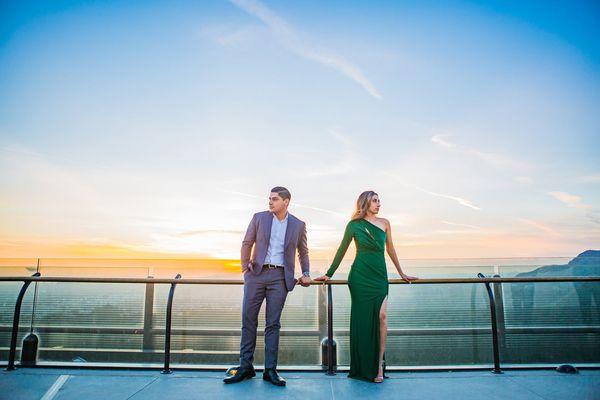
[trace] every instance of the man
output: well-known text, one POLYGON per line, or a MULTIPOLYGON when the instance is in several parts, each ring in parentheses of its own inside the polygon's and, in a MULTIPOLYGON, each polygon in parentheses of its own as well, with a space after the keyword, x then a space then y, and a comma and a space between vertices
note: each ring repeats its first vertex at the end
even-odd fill
POLYGON ((240 349, 240 365, 234 374, 225 378, 224 383, 236 383, 255 376, 253 362, 256 338, 258 314, 262 303, 266 298, 265 355, 265 368, 262 378, 278 386, 285 386, 286 382, 276 371, 280 328, 280 318, 287 294, 292 290, 297 282, 294 277, 295 267, 295 255, 297 249, 303 275, 297 280, 303 286, 310 286, 309 262, 305 223, 287 212, 292 195, 286 188, 278 186, 272 189, 269 198, 269 211, 256 213, 251 220, 241 247, 241 261, 244 279, 244 293, 242 309, 242 327, 240 349))

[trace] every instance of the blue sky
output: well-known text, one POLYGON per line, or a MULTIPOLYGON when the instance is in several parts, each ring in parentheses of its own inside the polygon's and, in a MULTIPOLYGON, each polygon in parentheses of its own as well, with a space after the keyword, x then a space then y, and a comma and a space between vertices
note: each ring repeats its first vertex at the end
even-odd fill
POLYGON ((234 0, 190 2, 3 2, 0 11, 0 256, 165 255, 200 257, 237 257, 241 235, 254 211, 264 209, 271 186, 286 185, 293 193, 292 212, 308 222, 312 254, 327 258, 334 252, 357 195, 364 190, 375 189, 382 198, 382 216, 391 220, 400 257, 569 256, 600 244, 600 106, 600 6, 590 2, 300 2, 234 0))

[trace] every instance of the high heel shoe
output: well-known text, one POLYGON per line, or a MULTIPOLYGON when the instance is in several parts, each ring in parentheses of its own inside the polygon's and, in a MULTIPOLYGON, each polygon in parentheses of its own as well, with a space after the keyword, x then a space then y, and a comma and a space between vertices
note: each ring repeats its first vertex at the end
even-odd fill
POLYGON ((373 380, 373 382, 378 383, 382 383, 385 377, 385 359, 380 365, 382 369, 382 375, 380 375, 376 376, 373 380))

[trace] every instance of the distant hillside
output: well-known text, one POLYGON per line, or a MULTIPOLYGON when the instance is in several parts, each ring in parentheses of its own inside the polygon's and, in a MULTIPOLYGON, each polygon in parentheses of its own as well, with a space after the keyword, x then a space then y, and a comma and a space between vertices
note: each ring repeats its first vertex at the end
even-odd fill
POLYGON ((567 264, 559 265, 549 265, 540 267, 533 270, 517 274, 516 277, 547 276, 600 276, 600 250, 586 250, 578 255, 567 264))
MULTIPOLYGON (((574 323, 580 323, 591 326, 600 320, 600 316, 597 311, 600 306, 600 282, 575 282, 552 284, 527 282, 510 284, 510 292, 512 311, 520 315, 522 324, 529 324, 536 315, 536 307, 544 310, 551 309, 557 315, 569 315, 574 323)), ((533 277, 588 276, 600 276, 600 250, 586 250, 564 265, 549 265, 540 267, 533 270, 517 274, 516 277, 533 277)))

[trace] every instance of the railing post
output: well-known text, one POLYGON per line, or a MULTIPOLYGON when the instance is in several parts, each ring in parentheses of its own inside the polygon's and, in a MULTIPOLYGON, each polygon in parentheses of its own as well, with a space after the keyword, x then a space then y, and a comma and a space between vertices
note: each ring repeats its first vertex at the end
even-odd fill
MULTIPOLYGON (((31 283, 31 281, 25 281, 21 289, 16 302, 14 314, 13 319, 13 324, 8 364, 6 370, 9 371, 15 370, 14 364, 16 355, 16 345, 18 333, 20 316, 21 307, 23 299, 27 289, 31 283)), ((41 275, 38 271, 31 276, 33 277, 37 277, 41 275)))
MULTIPOLYGON (((503 291, 503 287, 502 282, 493 282, 493 291, 495 302, 496 309, 497 327, 499 346, 499 351, 500 357, 504 355, 506 351, 506 329, 504 308, 503 291)), ((493 276, 500 278, 501 276, 497 274, 493 276)))
MULTIPOLYGON (((166 319, 165 334, 165 341, 164 368, 162 372, 164 374, 169 374, 172 372, 170 368, 170 349, 171 329, 172 305, 175 287, 177 283, 173 282, 171 286, 169 293, 167 305, 166 319)), ((180 279, 181 275, 177 273, 175 279, 180 279)))
MULTIPOLYGON (((143 323, 143 351, 147 351, 154 350, 153 335, 153 315, 154 293, 154 283, 146 283, 145 294, 144 320, 143 323)), ((148 278, 153 278, 152 276, 148 276, 148 278)))
POLYGON ((325 285, 318 285, 317 292, 317 306, 319 338, 319 342, 322 342, 327 339, 327 304, 326 289, 325 285))
POLYGON ((323 370, 328 370, 329 361, 329 344, 328 328, 329 324, 328 313, 328 306, 327 295, 329 287, 322 284, 317 287, 318 298, 317 300, 318 322, 318 326, 319 340, 321 352, 321 362, 323 370))
POLYGON ((327 345, 327 375, 335 375, 334 369, 336 365, 336 354, 334 353, 335 343, 333 337, 333 310, 332 289, 332 285, 327 283, 327 289, 328 299, 327 306, 328 304, 327 313, 328 330, 327 345))
MULTIPOLYGON (((489 282, 484 282, 488 295, 489 299, 491 320, 492 330, 493 347, 494 367, 493 372, 498 374, 502 373, 500 367, 499 347, 497 321, 496 314, 496 310, 494 296, 491 288, 489 282)), ((478 278, 486 278, 482 273, 478 273, 478 278)))

